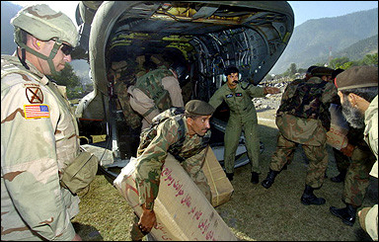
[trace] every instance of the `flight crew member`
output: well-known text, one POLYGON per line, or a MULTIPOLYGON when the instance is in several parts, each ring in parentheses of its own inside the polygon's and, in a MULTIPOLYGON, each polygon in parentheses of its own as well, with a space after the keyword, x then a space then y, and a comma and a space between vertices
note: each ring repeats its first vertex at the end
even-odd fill
POLYGON ((226 174, 229 179, 233 181, 235 156, 242 130, 244 134, 246 142, 246 147, 250 161, 251 169, 252 173, 251 182, 257 184, 259 181, 260 166, 259 161, 260 145, 257 127, 258 126, 256 110, 252 98, 257 97, 263 97, 267 94, 275 94, 280 92, 280 89, 275 87, 258 87, 250 84, 247 88, 243 88, 239 82, 239 70, 234 66, 229 66, 224 73, 227 78, 227 82, 216 91, 208 102, 216 109, 224 100, 230 109, 230 116, 225 130, 224 143, 225 148, 224 153, 224 163, 226 174))
MULTIPOLYGON (((343 114, 352 127, 359 128, 364 128, 364 139, 370 147, 376 159, 376 160, 370 172, 371 176, 378 178, 378 68, 371 66, 356 66, 348 69, 336 77, 335 82, 341 102, 343 114)), ((378 239, 378 203, 373 206, 364 208, 358 212, 359 221, 361 226, 371 237, 374 241, 378 239)))
POLYGON ((147 73, 137 77, 136 83, 128 87, 128 92, 130 96, 130 106, 143 117, 141 129, 147 128, 152 123, 152 119, 161 112, 171 107, 184 107, 184 103, 181 88, 179 84, 178 78, 175 72, 163 65, 157 68, 151 66, 155 63, 150 60, 144 62, 146 67, 150 68, 147 73))
POLYGON ((325 203, 325 199, 316 197, 313 193, 314 189, 320 188, 323 183, 328 162, 328 154, 326 148, 326 133, 330 125, 330 118, 329 107, 331 103, 337 95, 337 91, 330 79, 334 69, 323 67, 317 67, 311 71, 312 78, 305 82, 298 83, 298 85, 291 86, 290 88, 282 98, 282 103, 277 112, 276 123, 279 130, 277 142, 277 148, 273 155, 270 165, 268 174, 265 180, 261 183, 263 187, 268 188, 274 183, 274 179, 288 161, 288 156, 291 155, 297 144, 301 144, 309 163, 305 184, 305 189, 300 201, 305 205, 315 204, 316 205, 321 205, 325 203))
POLYGON ((37 240, 81 240, 70 221, 79 211, 79 197, 60 185, 60 172, 72 162, 79 154, 79 133, 76 121, 65 96, 55 83, 51 82, 45 75, 50 75, 60 71, 65 67, 65 63, 71 61, 71 52, 78 42, 78 31, 71 19, 61 12, 56 12, 44 4, 25 7, 11 20, 14 30, 15 41, 18 46, 16 51, 12 56, 2 55, 1 62, 1 144, 2 148, 1 161, 1 240, 24 240, 28 241, 37 240))
POLYGON ((202 169, 205 159, 206 152, 209 147, 210 133, 210 119, 215 109, 206 102, 198 100, 191 100, 185 106, 184 114, 178 114, 159 123, 156 129, 158 135, 147 143, 144 138, 148 137, 141 134, 141 139, 137 154, 136 177, 136 184, 139 196, 139 202, 143 210, 143 213, 137 223, 133 224, 131 231, 131 236, 132 240, 141 240, 145 233, 149 233, 154 225, 156 225, 156 219, 154 211, 154 202, 158 194, 161 169, 169 152, 179 161, 182 166, 210 202, 211 200, 211 192, 205 176, 202 169), (179 146, 177 142, 181 142, 179 146), (183 136, 179 135, 182 132, 183 136))

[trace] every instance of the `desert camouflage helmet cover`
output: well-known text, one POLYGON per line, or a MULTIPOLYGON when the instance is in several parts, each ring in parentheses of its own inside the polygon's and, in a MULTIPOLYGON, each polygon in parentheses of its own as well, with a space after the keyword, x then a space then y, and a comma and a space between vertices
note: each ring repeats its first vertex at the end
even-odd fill
POLYGON ((38 39, 46 41, 55 38, 59 39, 60 41, 69 43, 71 46, 75 47, 78 42, 78 31, 76 27, 70 18, 61 12, 57 12, 51 9, 48 5, 44 4, 37 4, 39 5, 28 6, 20 10, 16 16, 10 20, 13 25, 14 25, 15 29, 19 28, 24 30, 38 39))

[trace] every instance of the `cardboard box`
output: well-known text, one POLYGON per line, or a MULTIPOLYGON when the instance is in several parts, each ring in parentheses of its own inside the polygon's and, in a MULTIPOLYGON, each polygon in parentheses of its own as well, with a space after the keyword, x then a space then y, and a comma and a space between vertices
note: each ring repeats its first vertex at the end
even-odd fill
MULTIPOLYGON (((214 240, 233 241, 238 240, 227 225, 178 162, 169 154, 163 167, 161 177, 159 194, 155 201, 154 209, 158 224, 157 228, 153 228, 150 234, 157 240, 190 241, 210 241, 214 240)), ((136 161, 134 157, 122 170, 118 177, 114 181, 114 185, 128 202, 138 216, 142 214, 142 208, 139 206, 137 190, 135 184, 134 173, 136 161)))
POLYGON ((205 163, 203 167, 203 171, 206 177, 207 177, 208 183, 210 187, 212 195, 212 206, 216 207, 230 200, 231 197, 234 191, 234 188, 229 180, 211 148, 208 149, 206 156, 205 163))

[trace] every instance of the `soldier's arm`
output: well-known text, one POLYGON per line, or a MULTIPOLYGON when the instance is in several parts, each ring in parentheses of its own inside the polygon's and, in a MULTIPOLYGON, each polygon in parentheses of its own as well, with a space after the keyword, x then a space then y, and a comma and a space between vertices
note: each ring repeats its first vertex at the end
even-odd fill
POLYGON ((136 181, 137 189, 139 193, 139 201, 140 205, 144 204, 147 209, 152 209, 154 205, 154 201, 158 195, 161 170, 167 156, 168 152, 169 146, 174 143, 178 140, 177 134, 178 128, 175 121, 171 120, 167 120, 160 124, 157 130, 157 136, 153 139, 149 145, 145 150, 142 155, 138 157, 138 163, 136 167, 136 181))
POLYGON ((265 93, 265 88, 267 87, 260 87, 252 85, 249 85, 249 86, 246 90, 249 95, 251 98, 258 97, 263 97, 268 93, 265 93))
MULTIPOLYGON (((51 120, 47 115, 51 115, 51 109, 57 104, 44 102, 49 108, 49 113, 42 114, 43 118, 26 118, 25 106, 30 104, 26 96, 26 90, 21 84, 8 88, 2 79, 1 106, 1 127, 2 133, 1 137, 2 151, 1 159, 2 183, 7 189, 0 192, 8 192, 13 204, 27 226, 41 236, 48 240, 70 240, 74 238, 75 232, 65 208, 59 182, 57 160, 57 155, 55 151, 55 145, 54 130, 51 120)), ((4 205, 2 199, 2 213, 6 213, 8 208, 12 211, 12 204, 4 205)), ((11 228, 2 223, 3 229, 16 230, 22 228, 11 228)), ((44 99, 49 100, 49 94, 44 92, 44 99)))
POLYGON ((216 91, 210 99, 208 103, 214 107, 216 109, 223 101, 223 96, 222 87, 216 91))

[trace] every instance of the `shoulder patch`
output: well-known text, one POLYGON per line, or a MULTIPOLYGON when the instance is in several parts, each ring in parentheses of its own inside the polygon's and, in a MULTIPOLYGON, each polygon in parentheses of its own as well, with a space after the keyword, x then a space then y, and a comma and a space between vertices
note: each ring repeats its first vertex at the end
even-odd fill
POLYGON ((30 104, 31 103, 43 103, 44 99, 44 96, 42 90, 38 87, 26 87, 25 92, 27 98, 30 104))
POLYGON ((51 117, 50 116, 49 109, 48 105, 24 105, 24 110, 25 118, 28 119, 47 118, 51 117))

